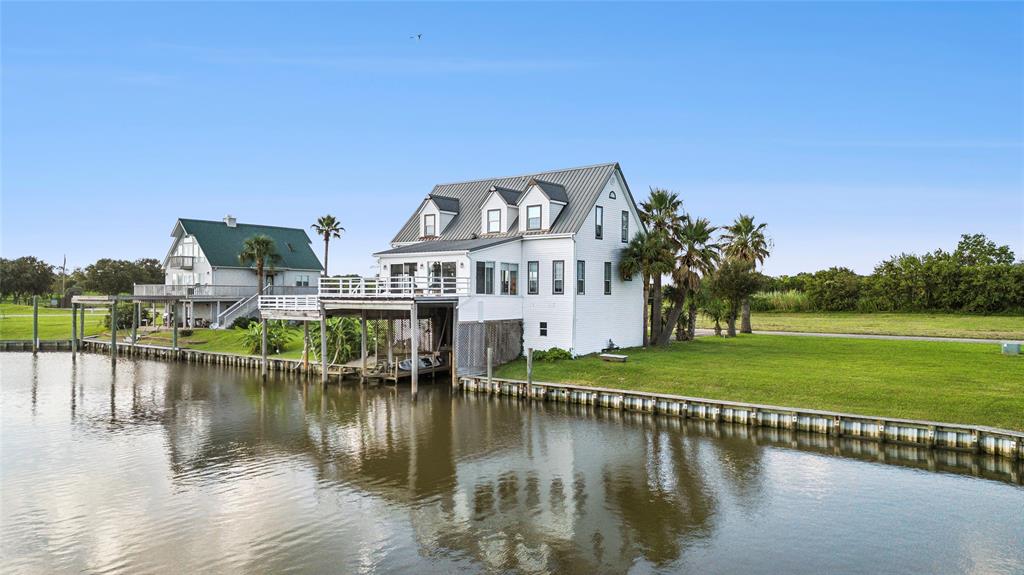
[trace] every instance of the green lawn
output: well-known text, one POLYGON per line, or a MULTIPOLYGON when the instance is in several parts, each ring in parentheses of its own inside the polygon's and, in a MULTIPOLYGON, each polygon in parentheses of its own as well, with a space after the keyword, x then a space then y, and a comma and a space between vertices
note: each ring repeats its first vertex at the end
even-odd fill
MULTIPOLYGON (((988 425, 1024 431, 1024 356, 1002 356, 997 344, 872 340, 756 335, 749 335, 731 339, 706 337, 656 350, 628 349, 629 361, 621 364, 604 362, 594 356, 551 363, 536 362, 533 379, 540 381, 581 384, 785 406, 833 410, 859 414, 988 425)), ((499 367, 497 377, 525 379, 525 359, 499 367)))
MULTIPOLYGON (((754 312, 751 319, 754 330, 861 334, 903 335, 1002 339, 1024 339, 1024 316, 988 316, 957 314, 908 313, 805 312, 798 313, 754 312)), ((698 321, 698 327, 712 328, 714 323, 701 316, 698 321)))
MULTIPOLYGON (((0 303, 0 339, 7 340, 32 340, 32 319, 33 309, 31 305, 19 305, 8 303, 0 303)), ((39 323, 40 339, 47 340, 63 339, 68 341, 71 337, 71 309, 39 307, 39 323)), ((103 329, 103 321, 107 314, 106 310, 87 310, 86 317, 86 335, 94 335, 100 333, 103 329)))
MULTIPOLYGON (((179 347, 207 351, 240 354, 250 353, 243 345, 242 337, 243 331, 239 329, 193 329, 190 336, 183 336, 179 329, 179 347)), ((302 330, 298 328, 289 328, 291 336, 281 354, 270 354, 276 357, 295 358, 300 358, 302 350, 302 330)), ((171 346, 172 333, 170 329, 165 328, 160 331, 144 335, 140 340, 141 344, 171 346)), ((128 331, 120 330, 121 334, 128 335, 128 331)))

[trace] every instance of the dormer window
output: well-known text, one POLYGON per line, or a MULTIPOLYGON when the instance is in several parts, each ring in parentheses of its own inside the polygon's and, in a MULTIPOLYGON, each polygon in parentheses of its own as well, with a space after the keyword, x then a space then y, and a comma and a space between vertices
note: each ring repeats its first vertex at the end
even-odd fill
POLYGON ((542 225, 541 210, 541 205, 531 205, 527 207, 527 211, 526 230, 540 230, 542 225))
POLYGON ((424 236, 429 237, 436 236, 436 214, 428 214, 424 216, 424 236))
POLYGON ((487 211, 487 233, 499 233, 501 230, 501 209, 491 209, 487 211))

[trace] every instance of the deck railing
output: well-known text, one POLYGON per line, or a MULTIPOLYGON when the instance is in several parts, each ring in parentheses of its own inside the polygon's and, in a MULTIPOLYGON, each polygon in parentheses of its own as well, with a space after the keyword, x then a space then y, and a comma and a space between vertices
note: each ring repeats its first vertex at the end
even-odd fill
POLYGON ((460 277, 395 276, 391 277, 356 277, 320 278, 319 297, 324 298, 380 298, 434 296, 438 297, 451 296, 465 296, 470 294, 470 278, 460 277))
POLYGON ((261 295, 258 299, 258 305, 260 310, 301 311, 319 311, 319 297, 316 295, 261 295))
MULTIPOLYGON (((135 284, 133 291, 134 296, 149 297, 178 297, 183 299, 196 298, 222 298, 226 300, 247 298, 256 295, 257 289, 256 285, 244 286, 222 285, 176 285, 154 284, 135 284)), ((317 293, 317 286, 269 286, 264 293, 278 295, 312 295, 317 293)))

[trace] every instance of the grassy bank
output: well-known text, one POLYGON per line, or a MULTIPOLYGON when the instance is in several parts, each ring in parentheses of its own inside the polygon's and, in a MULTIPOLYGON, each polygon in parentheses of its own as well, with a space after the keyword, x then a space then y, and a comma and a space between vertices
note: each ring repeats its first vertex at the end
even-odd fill
MULTIPOLYGON (((901 335, 1001 339, 1024 339, 1024 316, 988 316, 956 314, 902 313, 811 312, 784 313, 770 312, 754 312, 751 319, 754 330, 862 334, 901 335)), ((713 323, 702 317, 698 321, 698 327, 713 328, 713 323)))
MULTIPOLYGON (((606 363, 594 356, 551 363, 535 363, 534 379, 540 381, 582 384, 786 406, 834 410, 860 414, 988 425, 1024 431, 1024 357, 1001 356, 997 345, 934 342, 862 340, 749 335, 731 339, 707 337, 657 350, 628 349, 629 361, 622 364, 606 363)), ((498 377, 525 378, 524 359, 502 366, 497 372, 498 377)))
MULTIPOLYGON (((9 340, 32 340, 33 307, 29 305, 19 305, 3 302, 0 306, 0 339, 9 340)), ((39 325, 40 339, 47 340, 63 339, 68 341, 71 337, 71 309, 39 307, 39 325)), ((104 329, 103 322, 107 314, 105 310, 87 310, 86 314, 85 329, 86 335, 94 335, 99 333, 104 329)))
MULTIPOLYGON (((243 344, 243 330, 239 329, 193 329, 191 335, 185 336, 179 331, 179 347, 207 351, 247 355, 251 353, 243 344)), ((300 358, 302 349, 302 330, 298 328, 292 328, 288 330, 290 336, 281 353, 271 355, 276 357, 295 358, 300 358)), ((141 344, 171 346, 172 334, 170 329, 165 328, 157 332, 146 334, 139 339, 141 344)), ((119 333, 127 336, 130 332, 122 329, 119 333)))

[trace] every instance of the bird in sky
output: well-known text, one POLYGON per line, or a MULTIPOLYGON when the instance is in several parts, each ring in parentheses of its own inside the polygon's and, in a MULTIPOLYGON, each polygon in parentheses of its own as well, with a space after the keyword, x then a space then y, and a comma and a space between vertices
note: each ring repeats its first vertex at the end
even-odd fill
POLYGON ((422 33, 418 33, 418 34, 411 35, 409 38, 411 39, 415 39, 418 43, 420 41, 422 37, 422 33))

